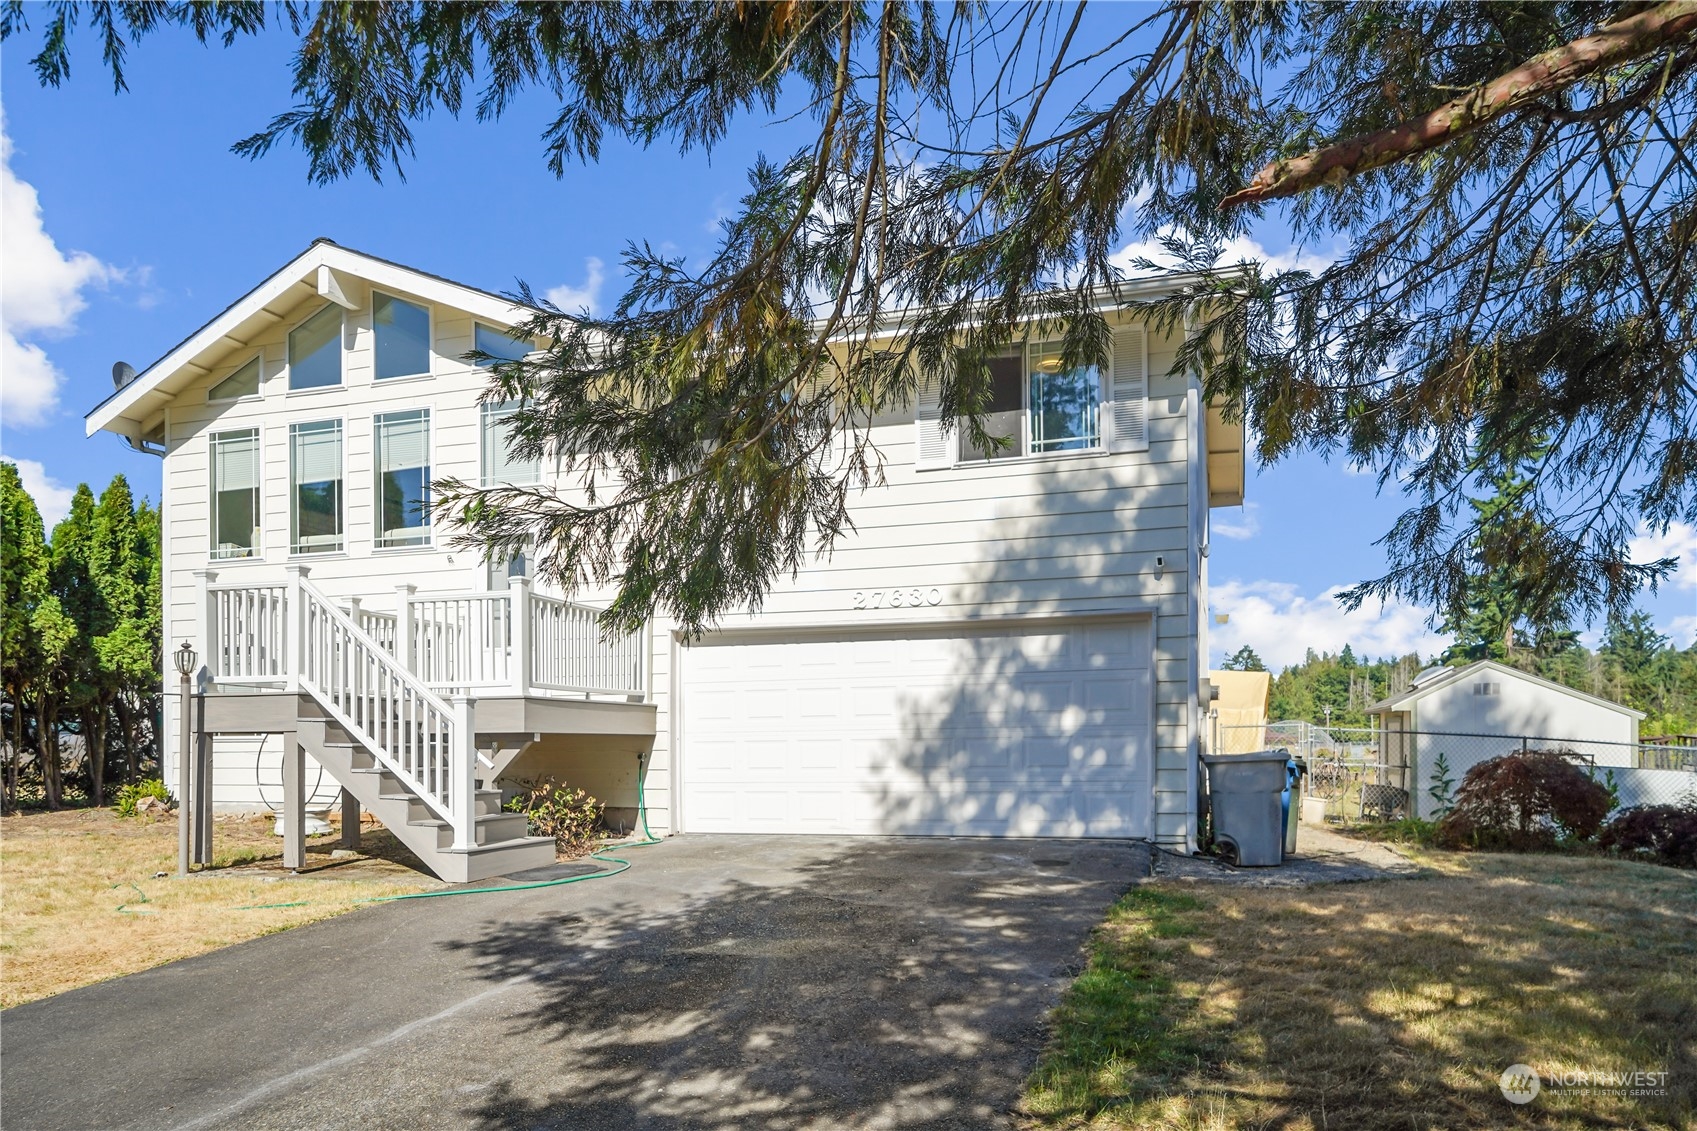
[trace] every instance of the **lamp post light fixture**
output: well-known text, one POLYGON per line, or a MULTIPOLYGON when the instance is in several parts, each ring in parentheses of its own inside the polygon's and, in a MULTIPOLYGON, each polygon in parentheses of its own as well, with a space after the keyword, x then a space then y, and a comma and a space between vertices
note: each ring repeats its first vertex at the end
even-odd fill
POLYGON ((190 729, 191 709, 190 682, 198 657, 190 643, 185 640, 172 656, 179 675, 179 755, 177 799, 178 805, 178 822, 179 876, 185 876, 189 873, 191 836, 190 831, 190 729))

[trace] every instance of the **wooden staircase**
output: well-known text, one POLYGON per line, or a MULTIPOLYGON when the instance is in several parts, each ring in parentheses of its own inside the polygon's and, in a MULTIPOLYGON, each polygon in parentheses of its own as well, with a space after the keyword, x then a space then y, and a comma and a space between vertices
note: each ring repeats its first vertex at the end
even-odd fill
POLYGON ((296 735, 301 745, 364 809, 384 824, 436 876, 450 882, 468 882, 553 864, 556 846, 551 838, 528 836, 525 815, 501 812, 501 790, 475 787, 470 845, 457 846, 455 824, 439 815, 404 778, 381 765, 371 750, 339 723, 311 695, 301 695, 296 735))

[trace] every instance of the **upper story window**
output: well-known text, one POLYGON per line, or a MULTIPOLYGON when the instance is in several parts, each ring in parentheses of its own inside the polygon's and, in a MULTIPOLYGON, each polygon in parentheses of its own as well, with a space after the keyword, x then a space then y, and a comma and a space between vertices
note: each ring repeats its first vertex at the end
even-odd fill
POLYGON ((374 362, 374 378, 379 379, 423 375, 430 373, 430 316, 427 308, 384 294, 373 292, 374 362))
POLYGON ((531 351, 531 344, 524 340, 515 340, 508 332, 479 323, 474 323, 474 346, 476 351, 488 355, 492 360, 479 360, 476 364, 480 367, 489 367, 502 360, 520 360, 531 351))
POLYGON ((342 425, 340 421, 291 424, 290 429, 291 488, 291 552, 298 554, 336 552, 344 549, 342 425))
POLYGON ((984 361, 991 395, 982 417, 986 435, 1002 442, 976 446, 958 427, 945 431, 936 381, 921 381, 916 410, 916 464, 922 468, 1094 450, 1131 451, 1147 448, 1145 420, 1148 392, 1143 328, 1129 325, 1114 330, 1110 371, 1104 375, 1096 365, 1063 365, 1060 341, 1029 343, 984 361))
POLYGON ((516 401, 499 404, 485 404, 482 409, 481 448, 481 480, 483 487, 501 484, 532 484, 541 480, 541 460, 515 457, 510 450, 510 420, 517 407, 516 401))
POLYGON ((211 490, 211 556, 216 559, 255 558, 259 553, 260 507, 260 448, 257 428, 211 434, 210 440, 211 490))
POLYGON ((209 401, 230 400, 258 394, 260 377, 260 359, 255 357, 239 368, 229 376, 213 385, 208 392, 209 401))
POLYGON ((288 336, 289 374, 289 389, 294 390, 334 386, 342 384, 342 308, 332 303, 296 327, 288 336))
POLYGON ((429 410, 419 410, 378 415, 375 421, 377 516, 376 545, 380 548, 429 545, 430 541, 430 507, 429 410))

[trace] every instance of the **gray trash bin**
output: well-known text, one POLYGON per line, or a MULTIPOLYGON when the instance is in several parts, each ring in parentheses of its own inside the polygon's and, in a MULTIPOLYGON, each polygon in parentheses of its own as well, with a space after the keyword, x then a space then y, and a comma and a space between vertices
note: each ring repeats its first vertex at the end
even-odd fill
POLYGON ((1284 794, 1288 784, 1287 767, 1289 756, 1285 751, 1266 751, 1257 753, 1201 756, 1207 769, 1214 840, 1240 866, 1275 866, 1282 863, 1285 837, 1284 794))

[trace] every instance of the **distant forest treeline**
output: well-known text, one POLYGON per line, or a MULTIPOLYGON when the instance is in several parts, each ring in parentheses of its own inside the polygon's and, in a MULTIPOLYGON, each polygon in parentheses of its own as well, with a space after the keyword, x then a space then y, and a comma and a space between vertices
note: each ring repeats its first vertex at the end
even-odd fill
MULTIPOLYGON (((1697 645, 1680 650, 1655 628, 1649 615, 1641 612, 1608 623, 1602 643, 1594 650, 1581 645, 1571 633, 1544 648, 1514 649, 1490 658, 1560 683, 1646 712, 1640 731, 1643 736, 1697 733, 1697 645)), ((1304 661, 1280 671, 1272 681, 1269 719, 1324 723, 1328 706, 1335 726, 1365 726, 1367 706, 1404 689, 1424 666, 1417 655, 1375 659, 1358 657, 1348 644, 1338 654, 1308 651, 1304 661)), ((1232 670, 1267 670, 1252 648, 1245 646, 1222 665, 1232 670)), ((1447 657, 1448 663, 1463 664, 1476 657, 1464 653, 1447 657)))

